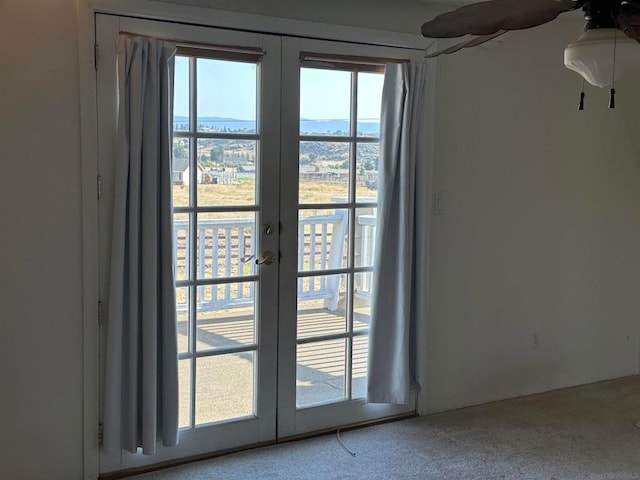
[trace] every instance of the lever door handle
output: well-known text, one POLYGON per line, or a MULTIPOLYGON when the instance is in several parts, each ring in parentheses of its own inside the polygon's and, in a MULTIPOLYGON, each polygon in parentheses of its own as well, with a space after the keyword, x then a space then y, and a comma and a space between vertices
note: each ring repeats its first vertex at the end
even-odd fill
POLYGON ((271 265, 274 261, 276 257, 274 253, 268 250, 263 253, 261 257, 256 259, 255 262, 256 265, 271 265))
POLYGON ((241 258, 240 261, 243 263, 247 263, 253 259, 255 255, 251 254, 249 255, 247 255, 241 258))

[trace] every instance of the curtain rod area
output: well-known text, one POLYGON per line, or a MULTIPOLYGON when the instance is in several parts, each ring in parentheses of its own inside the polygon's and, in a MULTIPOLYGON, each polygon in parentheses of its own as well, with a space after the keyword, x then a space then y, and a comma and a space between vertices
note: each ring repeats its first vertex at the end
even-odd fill
POLYGON ((158 18, 148 18, 143 15, 135 15, 96 10, 96 13, 118 17, 142 20, 150 20, 160 22, 209 28, 214 28, 224 30, 282 37, 296 38, 341 43, 346 43, 355 45, 374 46, 409 51, 418 51, 423 52, 432 45, 434 41, 424 47, 418 47, 384 42, 351 40, 319 36, 313 35, 270 31, 253 28, 245 28, 224 26, 212 24, 195 22, 180 20, 174 20, 158 18))
MULTIPOLYGON (((217 52, 216 58, 219 58, 219 53, 228 54, 224 57, 243 59, 249 61, 255 61, 260 59, 265 53, 262 49, 254 47, 236 46, 213 44, 189 41, 178 39, 164 38, 160 37, 161 40, 174 43, 178 46, 178 52, 185 55, 198 56, 208 56, 204 52, 211 50, 217 52)), ((133 37, 152 38, 147 35, 122 31, 118 34, 133 37)))

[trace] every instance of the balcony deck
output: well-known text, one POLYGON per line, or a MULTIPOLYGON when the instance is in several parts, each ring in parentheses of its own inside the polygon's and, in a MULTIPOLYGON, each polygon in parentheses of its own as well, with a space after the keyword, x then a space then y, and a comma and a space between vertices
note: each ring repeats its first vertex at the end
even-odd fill
MULTIPOLYGON (((196 424, 217 421, 253 414, 254 367, 254 352, 235 353, 198 359, 196 367, 196 424)), ((346 343, 344 339, 298 345, 297 356, 297 406, 305 406, 345 398, 345 373, 346 343)), ((218 318, 199 319, 196 331, 196 349, 201 350, 223 347, 249 345, 256 342, 252 308, 237 308, 218 313, 218 318)), ((339 309, 334 312, 320 308, 312 308, 298 312, 298 339, 314 336, 345 332, 346 319, 345 312, 339 309)), ((353 338, 352 397, 364 397, 366 392, 366 371, 368 334, 353 338)), ((189 382, 190 360, 181 360, 179 365, 180 383, 180 423, 183 427, 189 424, 189 382)), ((365 309, 355 309, 354 314, 354 330, 368 330, 369 318, 365 309)), ((178 321, 178 344, 179 352, 187 351, 188 341, 186 321, 178 321)))

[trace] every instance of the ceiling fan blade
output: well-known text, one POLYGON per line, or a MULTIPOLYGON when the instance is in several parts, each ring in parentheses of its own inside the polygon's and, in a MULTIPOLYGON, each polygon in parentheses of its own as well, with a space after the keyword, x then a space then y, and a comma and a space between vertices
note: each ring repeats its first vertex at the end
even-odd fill
POLYGON ((478 35, 487 35, 495 33, 501 30, 516 30, 534 27, 548 22, 554 19, 561 13, 579 8, 584 4, 584 0, 490 0, 461 7, 456 10, 441 15, 422 25, 422 35, 431 38, 449 38, 462 36, 467 34, 478 35))
POLYGON ((440 55, 447 54, 451 54, 465 48, 469 48, 477 46, 489 41, 497 37, 502 35, 508 31, 506 30, 500 30, 500 31, 487 35, 478 36, 464 42, 460 42, 445 49, 426 55, 425 58, 431 58, 436 57, 440 55))
POLYGON ((621 10, 618 19, 618 24, 621 30, 629 37, 640 42, 640 1, 624 1, 621 5, 621 10))

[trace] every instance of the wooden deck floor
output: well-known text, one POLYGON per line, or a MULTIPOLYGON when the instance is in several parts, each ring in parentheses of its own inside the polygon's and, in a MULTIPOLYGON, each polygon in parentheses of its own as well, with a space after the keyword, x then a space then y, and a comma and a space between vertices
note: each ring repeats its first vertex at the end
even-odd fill
MULTIPOLYGON (((297 346, 297 377, 296 381, 297 403, 299 407, 343 399, 347 395, 345 377, 348 367, 348 354, 351 347, 352 366, 351 396, 356 398, 365 396, 368 335, 354 336, 352 348, 345 339, 307 343, 297 346)), ((253 414, 254 374, 255 359, 253 352, 206 357, 196 361, 196 424, 235 418, 253 414)), ((255 344, 255 326, 251 309, 236 309, 216 314, 216 318, 199 318, 196 333, 196 349, 201 350, 223 347, 255 344)), ((300 311, 298 317, 298 338, 303 339, 315 336, 346 332, 346 317, 344 311, 331 312, 325 309, 314 308, 300 311)), ((190 361, 182 360, 179 367, 180 382, 181 426, 187 426, 189 422, 190 361)), ((180 352, 187 351, 188 339, 186 322, 178 321, 178 343, 180 352)), ((354 312, 354 331, 365 331, 368 327, 368 316, 360 312, 354 312)))

